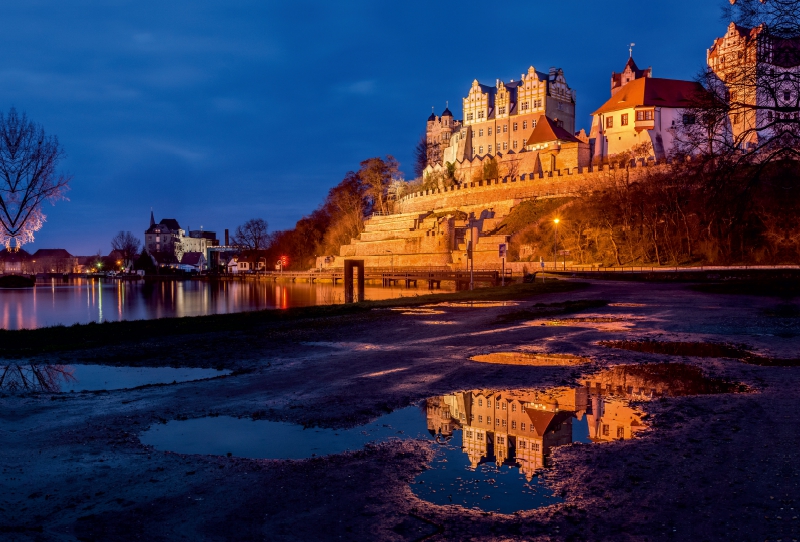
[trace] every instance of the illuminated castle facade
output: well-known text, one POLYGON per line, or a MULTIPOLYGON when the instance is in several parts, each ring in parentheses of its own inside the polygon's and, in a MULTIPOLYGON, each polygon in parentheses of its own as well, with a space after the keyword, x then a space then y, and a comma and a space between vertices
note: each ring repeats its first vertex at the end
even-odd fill
POLYGON ((439 117, 432 113, 428 119, 426 133, 428 160, 429 165, 449 163, 454 164, 475 158, 521 152, 525 147, 541 116, 547 116, 558 127, 570 134, 574 134, 576 94, 567 83, 562 69, 551 67, 548 73, 540 72, 531 66, 526 73, 521 75, 520 80, 505 82, 498 79, 495 86, 487 86, 474 79, 466 97, 462 99, 463 121, 455 120, 448 107, 439 117))

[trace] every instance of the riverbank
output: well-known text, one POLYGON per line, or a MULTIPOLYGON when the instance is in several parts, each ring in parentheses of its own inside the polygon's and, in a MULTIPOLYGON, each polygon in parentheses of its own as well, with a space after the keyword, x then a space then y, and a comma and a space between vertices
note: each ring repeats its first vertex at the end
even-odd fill
POLYGON ((331 540, 716 540, 725 539, 790 540, 798 536, 798 413, 800 368, 755 366, 732 359, 670 356, 603 347, 601 340, 699 341, 740 344, 764 356, 786 358, 800 350, 800 321, 774 309, 785 299, 698 292, 679 284, 597 282, 568 291, 513 289, 450 294, 448 298, 393 300, 367 307, 315 307, 294 313, 273 311, 210 318, 192 332, 192 320, 150 322, 153 334, 160 323, 172 331, 148 337, 137 322, 18 332, 41 362, 221 366, 237 372, 225 378, 124 390, 68 394, 34 393, 0 396, 4 435, 0 531, 14 540, 331 540), (141 444, 138 437, 149 427, 169 421, 219 416, 293 423, 308 427, 350 428, 429 398, 466 390, 509 390, 577 385, 581 377, 619 364, 684 361, 709 375, 746 385, 748 393, 696 396, 639 402, 647 428, 631 440, 562 446, 553 450, 553 466, 541 475, 563 502, 509 515, 427 503, 411 491, 417 474, 427 469, 438 445, 432 440, 394 440, 331 456, 299 460, 267 460, 163 452, 141 444), (579 356, 590 361, 582 365, 534 366, 475 362, 471 357, 497 351, 520 351, 579 356), (547 312, 558 307, 578 308, 569 318, 547 312), (521 311, 530 311, 534 320, 518 320, 521 311), (100 338, 97 329, 107 330, 111 338, 100 338), (74 330, 79 340, 59 335, 74 330), (35 344, 52 340, 61 347, 35 344))

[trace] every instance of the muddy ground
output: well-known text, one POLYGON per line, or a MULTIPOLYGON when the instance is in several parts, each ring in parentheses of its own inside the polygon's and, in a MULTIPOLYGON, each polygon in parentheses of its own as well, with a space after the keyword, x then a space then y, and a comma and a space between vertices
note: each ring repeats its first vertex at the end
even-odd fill
POLYGON ((44 361, 66 363, 108 362, 147 365, 221 366, 238 371, 232 376, 195 382, 98 393, 5 395, 0 398, 0 464, 0 540, 791 540, 800 538, 799 439, 800 367, 761 367, 730 359, 676 358, 701 367, 708 373, 748 384, 751 393, 663 399, 642 404, 651 427, 634 440, 562 447, 554 453, 555 467, 543 474, 565 503, 512 515, 490 514, 422 502, 409 490, 409 483, 432 456, 433 442, 413 440, 371 445, 357 452, 299 461, 249 460, 234 457, 187 455, 157 451, 141 444, 137 436, 155 422, 219 414, 333 427, 350 427, 431 396, 478 388, 504 389, 572 385, 586 372, 622 362, 668 360, 669 356, 610 349, 597 344, 600 340, 643 339, 742 343, 765 357, 798 358, 800 351, 800 328, 797 317, 782 317, 775 307, 788 302, 775 298, 697 293, 685 285, 595 282, 587 290, 522 299, 519 307, 443 308, 444 314, 407 314, 386 310, 265 327, 240 333, 207 333, 61 353, 44 361), (576 315, 623 318, 625 325, 592 324, 591 318, 566 321, 561 326, 501 322, 498 316, 536 303, 605 298, 614 304, 576 315), (590 366, 533 367, 470 362, 470 355, 522 348, 591 357, 590 366))

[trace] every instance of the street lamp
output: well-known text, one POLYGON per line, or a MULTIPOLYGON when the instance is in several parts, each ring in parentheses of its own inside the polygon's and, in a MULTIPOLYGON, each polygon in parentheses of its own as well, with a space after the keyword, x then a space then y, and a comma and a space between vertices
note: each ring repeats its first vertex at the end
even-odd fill
POLYGON ((556 270, 557 266, 557 256, 558 234, 558 225, 560 221, 560 219, 556 218, 555 220, 554 218, 555 229, 554 252, 554 270, 556 270))

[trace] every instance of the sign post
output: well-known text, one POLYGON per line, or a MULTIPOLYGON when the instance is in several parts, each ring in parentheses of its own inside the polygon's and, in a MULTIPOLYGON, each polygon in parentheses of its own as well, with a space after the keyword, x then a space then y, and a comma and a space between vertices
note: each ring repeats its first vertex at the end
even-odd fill
POLYGON ((505 260, 507 252, 507 243, 499 243, 499 256, 502 261, 501 282, 501 286, 504 286, 504 281, 505 273, 504 268, 505 260))

